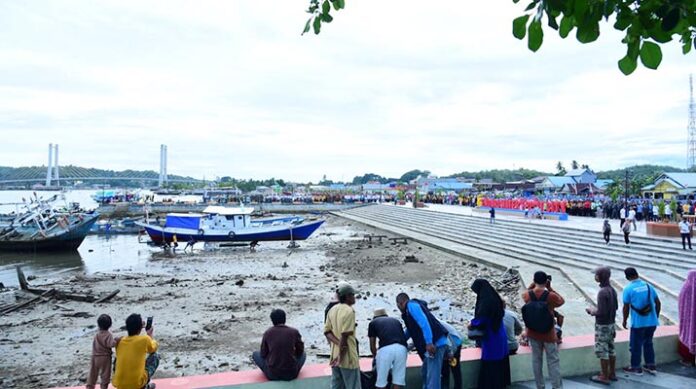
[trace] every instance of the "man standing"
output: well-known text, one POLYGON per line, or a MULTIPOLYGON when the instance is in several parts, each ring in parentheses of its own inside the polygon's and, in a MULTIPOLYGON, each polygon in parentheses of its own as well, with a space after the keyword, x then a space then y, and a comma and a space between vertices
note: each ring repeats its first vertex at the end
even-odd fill
POLYGON ((631 232, 631 225, 629 222, 625 222, 622 226, 621 228, 624 236, 625 244, 628 247, 630 247, 630 240, 629 236, 631 232))
POLYGON ((686 250, 686 242, 688 241, 689 250, 692 250, 691 241, 691 229, 692 225, 691 225, 684 216, 679 223, 679 227, 680 231, 683 250, 686 250))
POLYGON ((406 326, 406 330, 405 335, 406 339, 412 338, 416 349, 423 362, 421 372, 423 385, 423 389, 440 389, 440 375, 447 344, 447 331, 431 313, 424 301, 416 299, 412 299, 405 293, 400 293, 396 298, 397 305, 402 314, 402 318, 406 326))
POLYGON ((355 303, 355 291, 350 284, 342 284, 337 291, 339 303, 329 310, 325 324, 324 333, 331 346, 330 364, 332 368, 332 376, 331 381, 332 389, 361 389, 358 349, 355 334, 355 313, 352 307, 355 303))
POLYGON ((142 317, 138 314, 131 314, 126 320, 126 327, 128 335, 120 340, 116 347, 116 363, 113 381, 113 386, 118 389, 155 389, 155 384, 150 382, 159 364, 158 344, 153 338, 153 326, 146 330, 146 335, 140 335, 143 327, 142 317))
POLYGON ((493 207, 491 207, 489 211, 490 217, 490 224, 494 224, 495 222, 495 208, 493 207))
POLYGON ((622 207, 619 212, 620 225, 621 229, 623 227, 627 217, 627 214, 625 206, 622 206, 622 207))
POLYGON ((611 286, 610 281, 611 271, 609 267, 601 267, 595 270, 595 280, 599 283, 600 289, 597 296, 597 305, 586 309, 587 313, 595 317, 595 352, 600 361, 601 373, 590 378, 592 381, 607 385, 616 380, 615 367, 616 356, 615 352, 614 341, 616 336, 615 323, 616 313, 618 306, 617 295, 615 289, 611 286))
POLYGON ((631 319, 630 338, 631 366, 622 369, 626 372, 642 375, 641 358, 644 354, 645 362, 644 369, 651 374, 656 374, 655 354, 652 341, 655 330, 659 323, 658 319, 661 309, 661 302, 657 293, 651 285, 640 279, 637 270, 632 267, 627 267, 624 272, 629 283, 623 290, 623 328, 627 329, 627 322, 629 315, 631 319))
POLYGON ((406 339, 400 322, 394 318, 388 317, 385 309, 378 309, 374 311, 374 316, 368 327, 368 336, 370 343, 370 347, 375 363, 377 375, 376 384, 376 388, 386 388, 388 384, 388 377, 390 370, 392 375, 392 388, 397 389, 405 387, 405 382, 407 355, 408 353, 406 339), (379 350, 376 343, 379 338, 379 350))
POLYGON ((525 323, 527 335, 532 352, 532 365, 537 388, 543 389, 545 385, 542 368, 544 350, 546 354, 548 371, 553 389, 558 389, 562 387, 560 368, 560 362, 554 318, 553 313, 555 309, 563 305, 565 301, 551 286, 551 277, 541 270, 534 274, 534 281, 527 292, 522 295, 525 304, 522 309, 523 319, 525 323))
POLYGON ((636 231, 637 229, 636 218, 636 212, 634 208, 632 206, 628 212, 627 220, 633 227, 633 231, 636 231))
POLYGON ((274 309, 270 315, 273 326, 264 333, 261 344, 260 351, 253 352, 252 357, 253 361, 262 371, 268 380, 277 380, 288 381, 296 378, 305 362, 306 356, 304 352, 304 344, 302 340, 301 335, 297 329, 285 325, 286 321, 286 313, 281 309, 274 309))

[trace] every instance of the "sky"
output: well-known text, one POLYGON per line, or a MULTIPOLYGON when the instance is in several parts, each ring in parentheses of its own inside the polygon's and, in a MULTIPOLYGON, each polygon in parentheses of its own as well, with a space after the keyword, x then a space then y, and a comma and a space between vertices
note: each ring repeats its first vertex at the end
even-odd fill
POLYGON ((546 27, 543 47, 535 54, 511 34, 512 19, 522 14, 525 4, 502 0, 479 2, 445 1, 435 2, 350 0, 318 36, 300 34, 305 24, 307 0, 221 1, 30 0, 0 2, 0 166, 32 166, 46 164, 48 143, 60 144, 60 164, 111 169, 159 170, 159 144, 168 145, 168 173, 195 177, 280 178, 292 181, 319 181, 323 176, 340 182, 368 172, 396 178, 410 169, 426 169, 438 175, 485 169, 528 168, 552 172, 560 159, 567 167, 573 159, 598 171, 645 163, 685 166, 689 92, 688 76, 696 67, 694 53, 683 57, 678 41, 663 45, 664 60, 657 72, 640 67, 626 78, 615 65, 625 52, 620 34, 605 22, 598 42, 582 46, 572 35, 564 41, 546 27))

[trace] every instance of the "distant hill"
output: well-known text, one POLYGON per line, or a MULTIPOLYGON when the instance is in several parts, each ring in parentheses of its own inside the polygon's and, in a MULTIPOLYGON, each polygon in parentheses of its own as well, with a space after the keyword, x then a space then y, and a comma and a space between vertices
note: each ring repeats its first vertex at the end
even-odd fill
POLYGON ((623 169, 619 169, 596 172, 599 179, 611 179, 617 182, 623 182, 625 179, 626 170, 629 172, 629 180, 635 180, 643 182, 651 182, 664 172, 684 172, 687 170, 664 165, 649 165, 637 165, 628 167, 623 169))
POLYGON ((528 169, 521 168, 516 170, 508 169, 501 169, 487 170, 476 172, 462 172, 450 175, 449 177, 477 179, 478 180, 486 178, 490 178, 495 182, 501 183, 511 181, 517 181, 531 179, 535 177, 542 176, 552 175, 554 174, 528 169))

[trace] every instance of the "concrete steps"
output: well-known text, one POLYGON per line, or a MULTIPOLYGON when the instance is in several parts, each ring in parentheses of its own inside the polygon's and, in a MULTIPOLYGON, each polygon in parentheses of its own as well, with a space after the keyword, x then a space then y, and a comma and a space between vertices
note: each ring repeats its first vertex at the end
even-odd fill
POLYGON ((598 289, 591 270, 602 265, 610 266, 614 271, 615 286, 622 288, 625 283, 622 270, 628 266, 635 266, 644 278, 655 285, 660 292, 663 305, 664 318, 673 322, 678 318, 677 296, 688 270, 696 267, 696 255, 691 252, 685 252, 671 240, 640 238, 632 239, 631 248, 623 247, 623 243, 606 246, 599 232, 576 229, 571 229, 507 220, 496 220, 496 225, 491 225, 487 219, 462 215, 392 206, 378 205, 347 210, 336 214, 340 216, 352 216, 370 224, 375 222, 404 230, 403 235, 418 233, 443 239, 502 257, 497 263, 506 263, 506 259, 532 264, 534 268, 553 268, 561 272, 587 300, 593 301, 598 289))

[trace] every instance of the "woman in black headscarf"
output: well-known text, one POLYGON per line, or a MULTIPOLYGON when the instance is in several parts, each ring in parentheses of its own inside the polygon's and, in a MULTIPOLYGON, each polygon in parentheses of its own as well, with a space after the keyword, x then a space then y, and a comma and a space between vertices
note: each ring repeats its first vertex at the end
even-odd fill
POLYGON ((484 330, 485 335, 481 340, 481 368, 479 373, 478 384, 478 389, 499 389, 507 387, 511 382, 507 340, 507 336, 503 325, 504 307, 503 300, 486 279, 476 279, 470 288, 477 294, 474 318, 469 326, 484 330))

